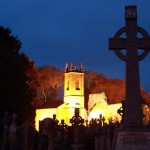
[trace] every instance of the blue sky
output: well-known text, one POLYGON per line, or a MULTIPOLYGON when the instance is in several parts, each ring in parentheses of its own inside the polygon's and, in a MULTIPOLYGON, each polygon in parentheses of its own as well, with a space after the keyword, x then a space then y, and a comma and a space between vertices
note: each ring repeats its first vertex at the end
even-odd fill
MULTIPOLYGON (((114 52, 108 50, 108 39, 114 36, 117 30, 125 25, 125 20, 124 15, 125 9, 125 5, 137 5, 138 15, 138 25, 144 28, 148 32, 150 33, 150 0, 43 0, 5 0, 0 2, 0 24, 11 29, 13 34, 18 36, 22 43, 21 51, 27 54, 31 59, 35 61, 36 66, 48 65, 52 65, 63 70, 66 62, 73 62, 78 66, 82 61, 86 70, 92 70, 104 74, 109 77, 124 79, 125 77, 125 63, 118 59, 114 52)), ((150 55, 150 53, 145 59, 140 62, 140 74, 141 84, 146 90, 150 92, 150 55)))

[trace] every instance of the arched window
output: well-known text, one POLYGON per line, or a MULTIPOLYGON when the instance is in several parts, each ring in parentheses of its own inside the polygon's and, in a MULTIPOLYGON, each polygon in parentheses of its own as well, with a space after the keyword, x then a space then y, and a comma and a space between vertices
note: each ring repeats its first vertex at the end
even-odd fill
POLYGON ((75 84, 76 90, 80 90, 79 85, 79 80, 77 79, 75 84))
POLYGON ((67 86, 66 90, 69 90, 69 79, 67 82, 67 86))

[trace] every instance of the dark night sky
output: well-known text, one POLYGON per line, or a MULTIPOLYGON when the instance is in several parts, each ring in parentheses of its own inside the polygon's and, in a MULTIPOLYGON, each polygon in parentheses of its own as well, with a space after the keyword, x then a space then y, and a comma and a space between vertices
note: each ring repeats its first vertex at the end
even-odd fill
MULTIPOLYGON (((125 25, 124 12, 125 5, 137 5, 138 13, 138 25, 144 28, 148 32, 150 33, 150 0, 4 0, 0 2, 0 24, 11 29, 13 34, 18 36, 22 43, 21 51, 26 53, 31 59, 35 61, 36 66, 48 65, 52 65, 63 70, 66 62, 70 62, 72 61, 78 66, 82 61, 86 70, 93 70, 113 78, 125 78, 125 63, 118 59, 114 52, 108 50, 108 39, 114 36, 117 30, 125 25)), ((141 84, 146 90, 150 92, 150 54, 145 59, 140 62, 140 66, 141 84)))

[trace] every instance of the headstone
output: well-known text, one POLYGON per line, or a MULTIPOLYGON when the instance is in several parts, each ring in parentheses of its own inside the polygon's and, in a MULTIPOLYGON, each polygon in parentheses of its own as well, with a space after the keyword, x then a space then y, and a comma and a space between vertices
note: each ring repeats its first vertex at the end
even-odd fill
POLYGON ((70 119, 70 123, 73 125, 77 125, 75 126, 79 125, 83 125, 84 121, 85 120, 81 118, 83 117, 79 116, 79 109, 77 108, 75 108, 75 116, 74 116, 70 119))
POLYGON ((67 126, 64 121, 65 120, 61 120, 61 124, 60 122, 59 127, 64 133, 67 129, 67 126))
POLYGON ((58 143, 57 141, 58 145, 58 149, 60 150, 64 150, 67 149, 68 145, 68 140, 67 127, 69 127, 65 124, 64 120, 61 120, 61 122, 58 126, 58 143))
POLYGON ((126 6, 125 9, 125 16, 126 26, 117 31, 114 38, 110 38, 109 41, 109 49, 114 50, 115 54, 122 60, 125 61, 126 65, 126 88, 125 109, 125 117, 123 127, 116 131, 116 134, 112 150, 146 150, 150 149, 150 131, 145 129, 143 126, 142 112, 141 107, 140 81, 139 76, 139 61, 145 58, 149 52, 150 46, 150 39, 148 33, 142 28, 138 26, 137 25, 137 15, 136 6, 126 6), (124 49, 126 49, 126 53, 125 54, 120 51, 124 49), (141 53, 137 52, 139 48, 143 52, 141 53), (139 34, 143 37, 141 38, 137 37, 138 33, 139 34), (126 36, 125 38, 123 37, 126 36))
POLYGON ((102 114, 100 114, 98 119, 98 123, 102 128, 102 117, 103 119, 102 114))
POLYGON ((103 129, 101 122, 99 125, 98 123, 95 127, 95 150, 104 149, 104 144, 105 138, 104 127, 103 129))
POLYGON ((37 134, 37 131, 35 129, 30 123, 26 122, 20 126, 17 131, 18 133, 18 145, 19 149, 24 150, 35 150, 38 145, 38 143, 34 143, 35 141, 35 134, 37 134))
POLYGON ((10 117, 8 111, 6 111, 5 110, 4 115, 2 118, 2 126, 3 130, 2 128, 3 132, 1 138, 1 145, 0 149, 5 150, 7 147, 8 149, 8 139, 9 131, 10 121, 10 117))
POLYGON ((53 114, 53 118, 55 125, 56 126, 57 126, 59 122, 56 117, 56 114, 53 114))
POLYGON ((110 146, 110 138, 107 131, 108 126, 105 122, 105 117, 100 114, 99 118, 95 127, 95 150, 109 150, 110 146))
POLYGON ((48 150, 46 149, 50 150, 57 149, 57 140, 58 138, 57 131, 58 123, 57 125, 56 120, 55 116, 52 120, 52 118, 45 118, 44 120, 40 121, 40 142, 41 140, 40 145, 40 150, 48 150))
POLYGON ((84 146, 83 143, 84 145, 84 131, 85 127, 83 126, 84 120, 80 115, 79 117, 79 109, 77 108, 75 108, 75 116, 72 117, 72 119, 70 119, 70 123, 72 124, 73 130, 73 143, 71 145, 72 149, 75 150, 82 150, 84 146))
POLYGON ((18 150, 18 138, 16 133, 17 133, 16 117, 16 114, 13 114, 12 117, 12 122, 9 128, 9 130, 8 143, 9 149, 14 150, 18 150))

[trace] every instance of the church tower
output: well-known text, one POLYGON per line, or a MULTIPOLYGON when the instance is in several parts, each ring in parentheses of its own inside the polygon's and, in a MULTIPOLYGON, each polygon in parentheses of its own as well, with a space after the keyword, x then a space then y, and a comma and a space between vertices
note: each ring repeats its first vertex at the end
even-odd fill
POLYGON ((58 101, 51 103, 52 102, 48 102, 36 109, 36 116, 35 120, 36 124, 36 129, 39 130, 39 121, 43 120, 45 118, 53 118, 53 114, 55 114, 57 118, 57 121, 58 119, 60 123, 63 118, 64 122, 68 125, 72 125, 70 124, 70 120, 75 114, 75 109, 78 110, 79 110, 79 115, 85 120, 87 120, 87 112, 85 108, 84 107, 84 71, 83 64, 81 63, 79 71, 78 69, 72 62, 69 68, 67 63, 66 65, 64 75, 64 100, 62 101, 58 101), (76 109, 77 108, 79 109, 76 109))
POLYGON ((75 108, 79 108, 79 115, 83 118, 85 118, 84 100, 84 71, 83 64, 81 63, 79 71, 76 65, 75 67, 73 63, 71 63, 70 68, 69 68, 68 64, 66 64, 64 76, 64 101, 66 112, 68 119, 66 120, 68 124, 69 122, 68 118, 69 119, 70 119, 74 116, 75 108))

